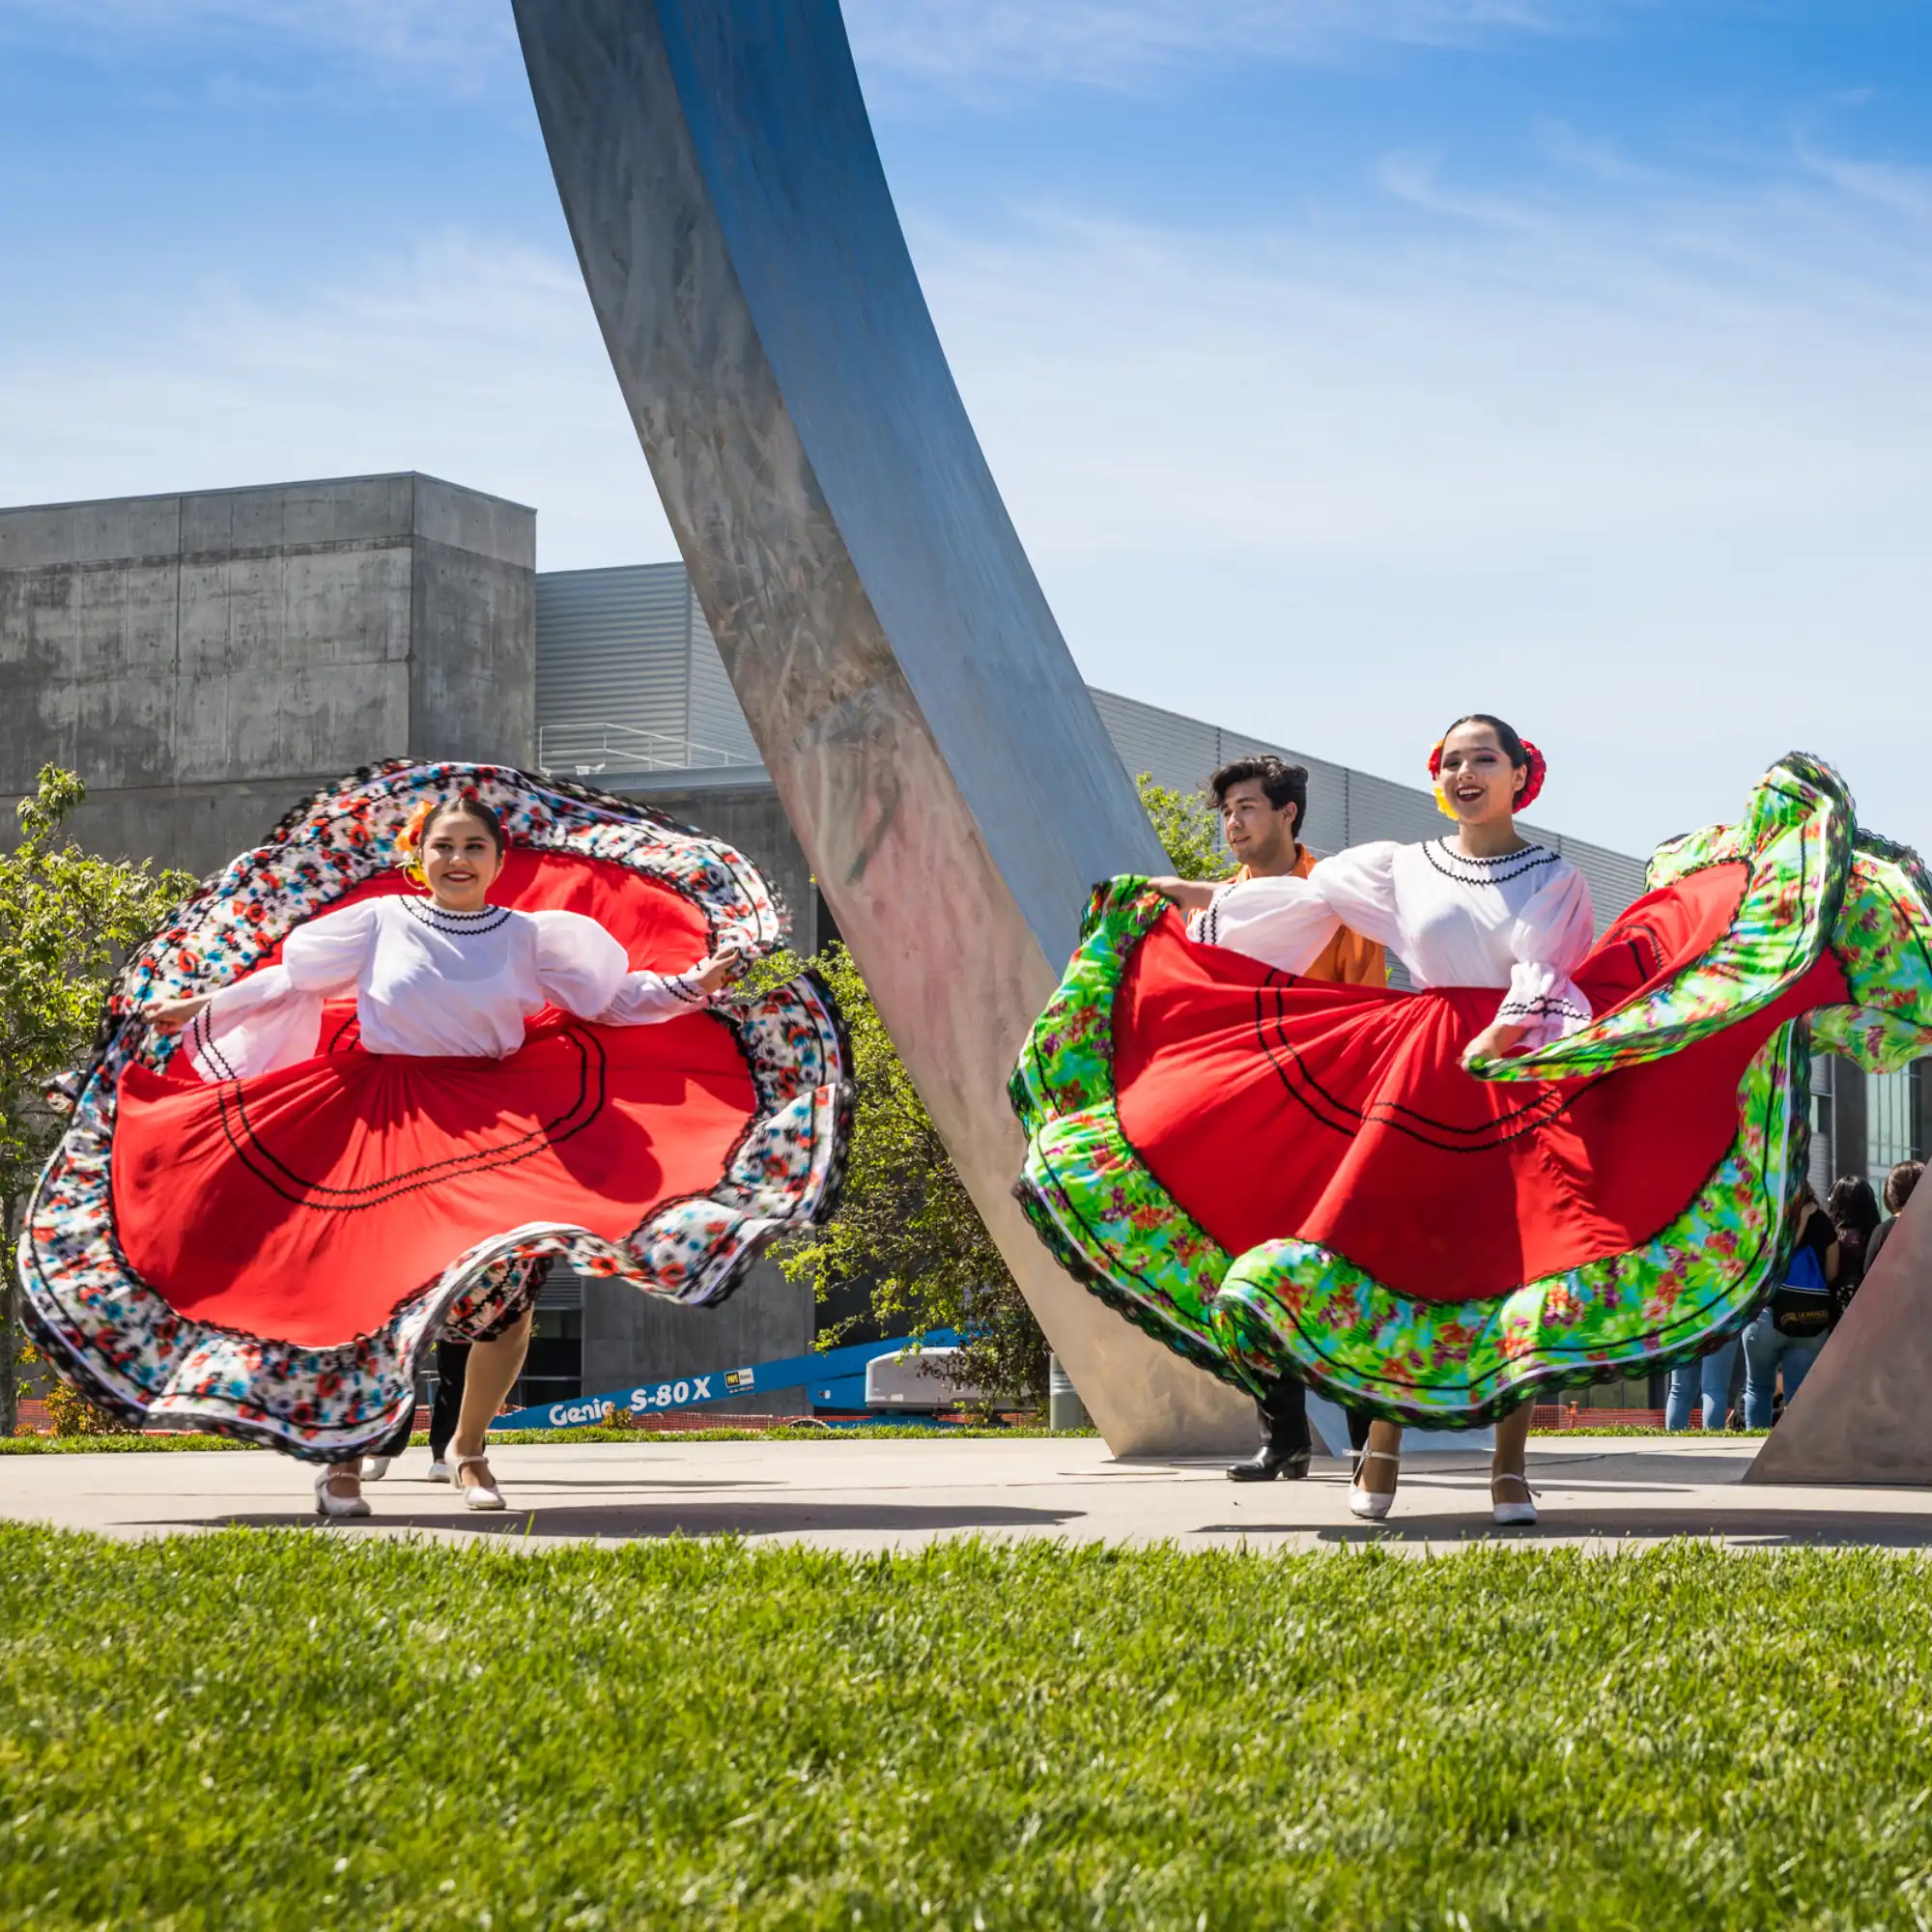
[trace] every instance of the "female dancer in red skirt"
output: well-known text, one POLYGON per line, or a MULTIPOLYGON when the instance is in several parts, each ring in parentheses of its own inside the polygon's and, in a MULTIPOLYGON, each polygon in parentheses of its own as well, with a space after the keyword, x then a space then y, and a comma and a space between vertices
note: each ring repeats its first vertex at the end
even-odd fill
POLYGON ((775 940, 779 918, 765 885, 739 855, 639 808, 493 767, 390 766, 324 794, 196 896, 123 976, 102 1050, 30 1214, 21 1251, 30 1318, 64 1372, 123 1412, 267 1441, 319 1463, 317 1509, 363 1516, 358 1461, 414 1406, 413 1370, 440 1328, 473 1343, 452 1472, 470 1508, 504 1506, 484 1456, 484 1432, 523 1364, 536 1285, 552 1256, 691 1303, 720 1299, 764 1239, 825 1212, 838 1178, 847 1110, 841 1035, 827 994, 808 979, 748 1003, 719 999, 741 958, 775 940))
POLYGON ((1097 891, 1080 948, 1022 1058, 1011 1088, 1030 1139, 1019 1193, 1037 1231, 1094 1293, 1211 1374, 1257 1391, 1287 1368, 1378 1421, 1350 1500, 1360 1515, 1387 1512, 1401 1423, 1498 1427, 1492 1504, 1499 1521, 1535 1520, 1522 1468, 1529 1402, 1538 1390, 1653 1372, 1714 1348, 1744 1325, 1779 1277, 1804 1173, 1810 1042, 1889 1068, 1932 1046, 1932 891, 1915 856, 1857 828, 1849 795, 1829 767, 1794 754, 1766 776, 1742 821, 1675 839, 1653 860, 1648 891, 1595 942, 1587 888, 1574 866, 1518 834, 1513 818, 1542 784, 1543 758, 1504 723, 1487 715, 1461 719, 1432 754, 1432 775, 1455 834, 1421 844, 1374 843, 1320 862, 1308 876, 1220 886, 1122 879, 1097 891), (1295 977, 1342 922, 1403 958, 1418 993, 1327 985, 1295 977))

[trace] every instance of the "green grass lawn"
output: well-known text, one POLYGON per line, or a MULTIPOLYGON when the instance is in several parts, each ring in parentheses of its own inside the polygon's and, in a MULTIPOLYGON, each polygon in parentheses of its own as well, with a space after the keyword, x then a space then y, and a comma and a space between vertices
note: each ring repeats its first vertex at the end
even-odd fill
POLYGON ((1371 1551, 1288 1558, 954 1543, 897 1559, 678 1542, 526 1554, 318 1533, 237 1531, 136 1546, 0 1526, 0 1923, 158 1928, 838 1926, 1003 1927, 1923 1926, 1932 1916, 1932 1570, 1877 1552, 1727 1554, 1701 1546, 1609 1559, 1503 1548, 1426 1562, 1371 1551))

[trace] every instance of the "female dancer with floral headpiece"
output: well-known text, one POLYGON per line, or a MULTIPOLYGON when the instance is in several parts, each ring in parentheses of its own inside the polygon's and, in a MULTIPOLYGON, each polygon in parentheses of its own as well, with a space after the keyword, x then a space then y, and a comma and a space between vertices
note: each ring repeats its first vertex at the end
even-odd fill
POLYGON ((414 1406, 413 1370, 442 1325, 472 1344, 452 1474, 469 1508, 502 1508, 483 1435, 522 1366, 537 1285, 552 1256, 685 1301, 718 1300, 765 1238, 829 1207, 844 1127, 842 1047, 829 998, 810 980, 729 1009, 718 1004, 742 956, 771 945, 779 926, 768 890, 739 855, 638 807, 490 767, 391 766, 323 795, 200 893, 128 968, 69 1136, 35 1199, 21 1251, 30 1316, 62 1370, 124 1412, 266 1441, 325 1464, 315 1483, 321 1514, 363 1516, 358 1462, 414 1406))
POLYGON ((1530 1400, 1539 1389, 1651 1372, 1722 1345, 1777 1282, 1803 1178, 1809 1035, 1871 1065, 1895 1065, 1932 1045, 1932 891, 1914 855, 1858 830, 1848 794, 1829 767, 1794 753, 1766 776, 1742 821, 1671 842, 1652 862, 1649 891, 1596 942, 1586 883, 1567 860, 1519 834, 1514 817, 1542 785, 1543 756, 1498 718, 1462 718, 1431 753, 1438 803, 1458 828, 1445 839, 1359 846, 1319 863, 1306 877, 1204 887, 1126 878, 1100 889, 1060 991, 1034 1031, 1011 1090, 1030 1135, 1019 1193, 1037 1231, 1093 1291, 1199 1366, 1248 1388, 1287 1368, 1378 1421, 1350 1498, 1359 1515, 1386 1514, 1401 1422, 1458 1428, 1498 1421, 1492 1503, 1498 1521, 1534 1521, 1522 1456, 1530 1400), (1295 977, 1342 922, 1403 958, 1417 994, 1319 984, 1295 977))

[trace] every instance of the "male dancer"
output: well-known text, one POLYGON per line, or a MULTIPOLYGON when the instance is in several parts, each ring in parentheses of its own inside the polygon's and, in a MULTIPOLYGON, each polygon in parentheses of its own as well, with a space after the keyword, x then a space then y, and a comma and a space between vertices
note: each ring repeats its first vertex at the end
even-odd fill
MULTIPOLYGON (((1270 754, 1238 758, 1217 769, 1208 782, 1222 820, 1224 839, 1239 866, 1237 879, 1308 874, 1316 860, 1297 838, 1306 822, 1308 771, 1270 754)), ((1230 1479, 1252 1482, 1307 1475, 1312 1448, 1304 1382, 1286 1372, 1259 1404, 1264 1440, 1256 1456, 1228 1468, 1230 1479)), ((1344 926, 1302 977, 1354 984, 1386 984, 1384 949, 1344 926)), ((1349 1412, 1350 1445, 1358 1451, 1366 1439, 1367 1420, 1349 1412)))

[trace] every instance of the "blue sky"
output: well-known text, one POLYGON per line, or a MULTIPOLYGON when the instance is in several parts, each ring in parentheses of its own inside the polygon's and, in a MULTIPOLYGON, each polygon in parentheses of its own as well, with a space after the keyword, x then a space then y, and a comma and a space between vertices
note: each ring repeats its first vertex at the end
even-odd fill
MULTIPOLYGON (((846 11, 885 158, 943 339, 1007 499, 1083 669, 1094 681, 1402 779, 1455 712, 1502 710, 1551 753, 1547 821, 1628 850, 1727 812, 1772 755, 1799 744, 1839 762, 1869 824, 1932 848, 1932 4, 1557 0, 851 0, 846 11)), ((501 0, 0 0, 0 503, 417 467, 536 504, 545 568, 655 559, 674 554, 582 293, 501 0)))

